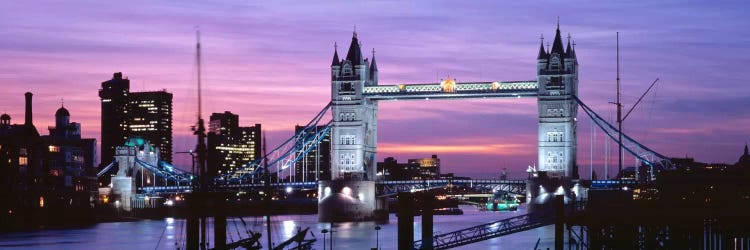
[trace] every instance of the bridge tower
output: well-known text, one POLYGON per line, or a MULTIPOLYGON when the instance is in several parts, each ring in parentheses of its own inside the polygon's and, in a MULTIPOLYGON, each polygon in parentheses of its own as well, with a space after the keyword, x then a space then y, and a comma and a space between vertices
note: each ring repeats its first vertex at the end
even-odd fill
POLYGON ((570 35, 568 37, 567 48, 564 48, 560 30, 558 23, 554 40, 552 44, 552 48, 546 51, 542 39, 537 59, 538 103, 539 120, 538 127, 538 170, 547 172, 549 177, 564 177, 568 179, 578 179, 578 171, 576 163, 577 145, 577 111, 578 105, 572 96, 578 94, 578 64, 574 46, 571 47, 570 35))
POLYGON ((331 66, 331 96, 333 120, 331 134, 331 180, 320 180, 319 185, 319 221, 347 221, 372 220, 376 208, 374 183, 376 174, 377 116, 377 102, 363 97, 363 91, 365 86, 377 85, 378 73, 373 50, 372 62, 363 57, 359 40, 355 31, 345 58, 340 61, 336 47, 331 66))

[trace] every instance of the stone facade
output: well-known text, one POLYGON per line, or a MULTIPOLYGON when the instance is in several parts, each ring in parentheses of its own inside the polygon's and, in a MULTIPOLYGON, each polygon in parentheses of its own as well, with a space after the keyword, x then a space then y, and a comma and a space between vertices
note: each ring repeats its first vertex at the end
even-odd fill
POLYGON ((538 126, 538 170, 547 172, 550 177, 558 177, 577 178, 576 160, 577 148, 577 113, 578 105, 573 97, 578 94, 578 64, 574 49, 571 45, 569 37, 567 49, 564 49, 559 27, 558 26, 551 50, 546 51, 542 42, 537 60, 538 104, 539 121, 538 126))

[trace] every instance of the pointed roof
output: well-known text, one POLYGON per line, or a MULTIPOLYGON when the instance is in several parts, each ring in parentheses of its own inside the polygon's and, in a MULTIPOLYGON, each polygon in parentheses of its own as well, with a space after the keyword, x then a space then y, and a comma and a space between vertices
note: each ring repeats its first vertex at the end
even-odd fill
POLYGON ((573 51, 571 46, 570 35, 568 37, 567 47, 565 53, 565 58, 573 58, 573 51))
POLYGON ((575 41, 573 41, 572 44, 573 46, 571 47, 572 49, 570 53, 570 57, 574 59, 578 58, 577 57, 575 51, 575 41))
POLYGON ((744 155, 749 155, 747 142, 744 149, 744 155))
POLYGON ((339 57, 337 53, 337 47, 336 42, 334 45, 335 49, 334 50, 334 54, 331 66, 339 66, 340 62, 339 57))
POLYGON ((375 51, 373 48, 372 61, 370 67, 370 72, 376 72, 378 71, 375 58, 375 51))
POLYGON ((561 56, 565 55, 561 36, 559 26, 559 22, 556 30, 556 34, 553 43, 552 48, 550 52, 550 54, 557 53, 561 56))
POLYGON ((349 48, 346 58, 346 60, 350 61, 353 65, 363 65, 364 63, 364 59, 362 55, 356 31, 353 34, 352 41, 349 48))
POLYGON ((543 59, 547 59, 548 55, 545 50, 544 45, 543 39, 540 44, 539 52, 538 55, 537 60, 543 59))

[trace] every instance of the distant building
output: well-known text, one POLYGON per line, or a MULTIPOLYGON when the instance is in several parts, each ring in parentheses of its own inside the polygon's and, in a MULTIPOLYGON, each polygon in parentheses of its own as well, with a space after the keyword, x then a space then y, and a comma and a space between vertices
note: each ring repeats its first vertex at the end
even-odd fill
POLYGON ((419 169, 419 165, 415 163, 398 163, 394 157, 386 157, 383 162, 377 162, 377 171, 376 175, 382 180, 407 180, 420 179, 419 169))
POLYGON ((165 91, 141 92, 129 92, 130 80, 122 77, 122 73, 116 72, 111 80, 102 82, 99 94, 101 101, 101 115, 102 119, 101 126, 101 164, 106 165, 113 161, 116 147, 121 146, 129 137, 136 136, 144 138, 160 148, 163 162, 172 162, 172 94, 165 91))
POLYGON ((744 152, 743 155, 741 155, 738 161, 735 165, 739 167, 750 168, 750 155, 748 151, 748 145, 746 144, 744 148, 744 152))
POLYGON ((249 127, 239 127, 239 116, 226 110, 224 113, 214 113, 210 116, 209 127, 209 132, 207 136, 207 145, 208 171, 210 175, 214 176, 233 171, 261 157, 261 124, 257 124, 249 127))
MULTIPOLYGON (((310 149, 307 155, 295 163, 295 181, 307 181, 330 180, 330 166, 331 168, 330 153, 331 144, 330 137, 330 133, 328 133, 321 141, 319 145, 315 148, 310 149)), ((313 135, 324 128, 324 126, 319 126, 314 130, 309 132, 309 135, 313 135)), ((295 126, 295 134, 300 133, 304 128, 304 126, 295 126)))
POLYGON ((430 158, 408 159, 408 164, 415 164, 419 166, 419 173, 422 179, 440 179, 440 160, 436 155, 432 155, 432 157, 430 158))

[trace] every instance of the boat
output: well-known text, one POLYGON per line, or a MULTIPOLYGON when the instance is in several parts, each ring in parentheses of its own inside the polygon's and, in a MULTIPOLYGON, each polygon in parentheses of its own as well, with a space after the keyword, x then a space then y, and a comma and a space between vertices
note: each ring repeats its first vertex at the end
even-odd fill
POLYGON ((512 196, 505 194, 499 195, 497 194, 492 197, 488 199, 490 200, 483 205, 485 206, 480 207, 480 210, 485 211, 516 211, 520 203, 518 199, 512 196))

